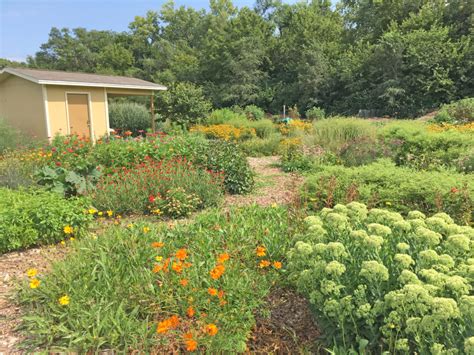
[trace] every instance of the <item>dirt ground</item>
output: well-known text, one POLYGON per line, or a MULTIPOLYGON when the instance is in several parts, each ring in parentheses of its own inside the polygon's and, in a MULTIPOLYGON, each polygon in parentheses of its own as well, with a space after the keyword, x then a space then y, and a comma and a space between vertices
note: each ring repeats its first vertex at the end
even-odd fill
MULTIPOLYGON (((283 354, 309 352, 314 353, 313 342, 319 333, 312 319, 307 301, 292 290, 275 288, 267 298, 265 311, 257 314, 257 323, 249 340, 248 347, 249 353, 264 354, 283 354)), ((56 245, 9 253, 0 256, 0 355, 7 354, 18 354, 23 353, 16 348, 21 341, 21 335, 16 329, 21 320, 21 311, 12 299, 15 287, 25 276, 26 269, 37 268, 40 274, 47 272, 52 262, 64 258, 67 253, 67 247, 56 245)), ((282 172, 276 165, 279 161, 279 157, 262 157, 260 158, 249 158, 249 162, 256 174, 256 185, 254 191, 247 195, 227 195, 224 203, 225 207, 236 206, 243 206, 254 203, 264 206, 275 204, 290 204, 296 197, 303 180, 302 176, 282 172)))

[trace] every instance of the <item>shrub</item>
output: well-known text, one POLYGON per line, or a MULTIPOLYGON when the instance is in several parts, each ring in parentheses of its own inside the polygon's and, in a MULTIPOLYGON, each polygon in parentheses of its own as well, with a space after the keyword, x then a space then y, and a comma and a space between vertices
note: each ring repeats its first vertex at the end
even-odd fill
POLYGON ((254 185, 254 174, 249 165, 244 155, 239 149, 237 145, 231 142, 217 140, 215 141, 210 141, 207 145, 202 147, 202 153, 196 158, 196 162, 202 166, 206 166, 209 169, 215 172, 222 172, 224 175, 224 184, 227 192, 234 194, 243 194, 251 191, 254 185))
POLYGON ((310 120, 320 120, 325 118, 325 110, 321 108, 317 107, 312 107, 306 111, 306 118, 310 120))
POLYGON ((463 124, 467 123, 474 122, 474 98, 466 98, 449 104, 443 105, 436 115, 434 116, 433 121, 437 123, 444 123, 463 124))
POLYGON ((467 176, 450 172, 434 172, 416 171, 406 168, 397 167, 390 161, 384 160, 370 165, 353 168, 348 168, 340 166, 323 167, 317 172, 310 175, 303 186, 302 193, 304 198, 312 208, 317 209, 324 207, 331 207, 339 203, 347 203, 353 201, 359 201, 367 204, 371 207, 386 207, 405 214, 414 209, 430 214, 444 210, 449 213, 460 223, 469 223, 473 220, 474 190, 471 179, 467 176))
POLYGON ((67 200, 58 194, 41 190, 12 190, 0 187, 0 252, 3 253, 8 251, 30 247, 36 245, 46 244, 58 242, 67 237, 73 236, 81 236, 85 231, 91 218, 85 211, 89 204, 86 199, 73 199, 67 200), (71 226, 74 233, 65 233, 65 226, 71 226))
POLYGON ((280 208, 264 208, 251 206, 241 209, 234 209, 227 213, 213 211, 199 215, 191 223, 178 223, 172 229, 162 225, 151 225, 138 221, 129 227, 119 226, 109 228, 98 237, 91 236, 74 242, 67 258, 54 264, 50 274, 37 276, 41 282, 38 288, 30 290, 25 276, 24 287, 19 296, 26 314, 22 327, 28 335, 29 345, 33 348, 60 348, 67 352, 98 352, 102 349, 110 351, 169 352, 177 351, 184 352, 186 345, 185 333, 191 333, 200 351, 211 353, 233 353, 245 351, 249 333, 255 324, 254 313, 262 305, 272 285, 278 279, 278 264, 259 268, 262 260, 273 262, 281 260, 289 243, 287 236, 288 218, 286 211, 280 208), (170 329, 164 321, 173 316, 180 322, 175 329, 170 329), (216 324, 217 335, 211 336, 203 330, 209 324, 216 324), (256 251, 257 246, 265 247, 264 256, 258 257, 256 251), (70 302, 62 306, 58 300, 66 294, 70 302), (160 324, 160 333, 156 333, 160 324))
POLYGON ((251 120, 257 121, 263 119, 265 114, 263 110, 257 106, 255 105, 249 105, 244 108, 244 112, 248 119, 251 120))
POLYGON ((281 159, 281 166, 283 171, 287 172, 306 171, 310 169, 313 162, 312 158, 303 151, 303 147, 301 145, 301 140, 298 138, 290 138, 282 140, 280 145, 281 159))
POLYGON ((131 131, 135 134, 142 133, 151 127, 151 114, 145 105, 142 105, 137 103, 123 102, 109 103, 109 113, 110 127, 121 132, 131 131))
POLYGON ((162 161, 147 160, 130 168, 117 169, 112 173, 102 177, 99 182, 93 195, 94 206, 100 210, 113 210, 119 213, 134 213, 141 214, 146 213, 165 214, 172 217, 179 217, 187 215, 198 208, 216 206, 222 197, 223 188, 221 174, 208 172, 202 169, 196 168, 192 163, 180 158, 174 160, 162 161))
POLYGON ((426 124, 417 122, 401 122, 399 123, 389 124, 379 132, 384 139, 386 144, 392 152, 397 165, 404 165, 414 167, 418 169, 437 169, 441 166, 456 166, 455 162, 459 158, 474 145, 474 135, 451 130, 439 132, 432 132, 427 129, 426 124))
POLYGON ((240 143, 240 148, 247 156, 251 156, 255 157, 260 156, 271 156, 279 154, 279 146, 281 138, 281 134, 275 133, 265 138, 256 138, 250 139, 240 143))
POLYGON ((158 95, 158 107, 161 111, 163 118, 171 121, 183 127, 189 127, 194 124, 199 123, 202 119, 206 117, 212 107, 211 103, 205 96, 201 87, 200 87, 188 82, 181 82, 173 85, 167 90, 158 95))
POLYGON ((248 122, 246 126, 247 128, 255 130, 256 134, 259 138, 265 138, 277 132, 277 127, 271 120, 267 119, 261 119, 257 121, 248 122))
POLYGON ((218 124, 231 124, 228 122, 232 121, 233 123, 240 122, 244 122, 248 121, 243 113, 238 113, 231 109, 227 108, 213 110, 208 116, 204 122, 209 125, 218 124))
POLYGON ((380 209, 367 210, 365 205, 353 202, 347 205, 337 205, 332 209, 324 209, 319 215, 307 217, 307 229, 288 253, 289 278, 299 291, 308 297, 327 342, 336 347, 344 349, 343 353, 356 351, 374 353, 436 353, 442 350, 457 353, 472 336, 474 320, 473 316, 474 298, 471 294, 473 282, 474 230, 470 227, 456 225, 446 213, 439 213, 429 218, 419 211, 411 211, 405 221, 400 214, 380 209))

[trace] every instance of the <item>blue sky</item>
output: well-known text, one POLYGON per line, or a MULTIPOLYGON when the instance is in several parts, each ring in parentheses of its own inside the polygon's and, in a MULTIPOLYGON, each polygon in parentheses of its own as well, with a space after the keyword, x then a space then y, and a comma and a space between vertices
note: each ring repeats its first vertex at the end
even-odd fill
MULTIPOLYGON (((0 0, 0 58, 6 58, 12 60, 25 60, 28 55, 33 55, 39 48, 42 43, 46 42, 51 27, 66 27, 70 28, 83 27, 90 29, 124 31, 128 29, 128 25, 136 15, 144 15, 147 10, 159 10, 165 0, 0 0)), ((191 6, 197 8, 208 8, 208 0, 174 0, 177 6, 182 5, 191 6)), ((256 0, 233 0, 235 6, 253 6, 256 0)))

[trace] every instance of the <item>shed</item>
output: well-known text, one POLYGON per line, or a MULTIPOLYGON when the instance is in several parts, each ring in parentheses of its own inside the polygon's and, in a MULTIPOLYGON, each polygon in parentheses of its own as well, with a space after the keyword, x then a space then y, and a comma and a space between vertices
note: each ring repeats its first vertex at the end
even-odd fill
POLYGON ((85 73, 19 68, 4 68, 0 73, 0 118, 22 131, 42 139, 50 138, 58 134, 68 135, 73 134, 88 137, 93 141, 102 136, 108 135, 110 130, 108 108, 108 96, 146 95, 151 97, 151 111, 153 116, 153 96, 155 91, 168 89, 162 85, 131 77, 102 75, 85 73))

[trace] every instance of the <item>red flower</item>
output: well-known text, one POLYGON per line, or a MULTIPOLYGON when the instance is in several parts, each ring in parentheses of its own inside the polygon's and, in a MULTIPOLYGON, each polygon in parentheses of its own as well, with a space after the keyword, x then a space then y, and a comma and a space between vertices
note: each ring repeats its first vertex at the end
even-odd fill
POLYGON ((456 187, 452 187, 450 191, 452 192, 450 193, 457 193, 459 191, 456 187))
POLYGON ((55 163, 57 165, 55 166, 59 166, 57 167, 61 166, 61 161, 60 163, 59 161, 55 163))
POLYGON ((152 195, 150 195, 148 199, 150 203, 154 203, 155 201, 155 197, 152 195))

